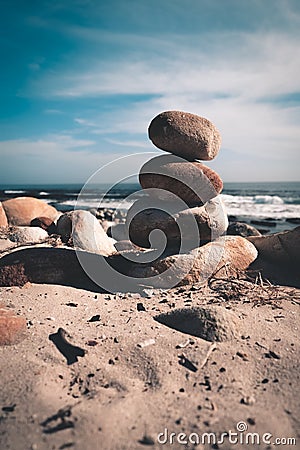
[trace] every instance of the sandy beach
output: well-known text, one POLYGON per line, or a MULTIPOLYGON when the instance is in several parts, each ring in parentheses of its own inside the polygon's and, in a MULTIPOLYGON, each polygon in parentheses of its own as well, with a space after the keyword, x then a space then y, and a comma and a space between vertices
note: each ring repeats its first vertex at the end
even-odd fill
MULTIPOLYGON (((167 292, 151 290, 141 294, 103 294, 55 285, 26 284, 22 287, 0 288, 0 299, 3 305, 26 317, 28 325, 27 337, 18 344, 1 348, 1 419, 0 424, 1 448, 9 450, 40 449, 141 449, 148 446, 155 448, 209 448, 244 449, 245 445, 226 442, 221 446, 213 442, 196 446, 191 443, 185 446, 177 441, 165 443, 165 428, 169 433, 183 433, 195 440, 195 432, 201 437, 202 433, 214 433, 217 440, 223 432, 235 431, 238 423, 243 421, 249 433, 271 433, 270 443, 277 438, 299 438, 299 358, 298 327, 300 290, 286 287, 249 286, 244 281, 233 298, 224 300, 229 291, 220 282, 212 285, 213 289, 194 286, 176 288, 167 292), (189 309, 195 318, 198 307, 215 307, 229 314, 223 325, 223 342, 213 342, 197 336, 190 319, 191 331, 184 333, 154 320, 158 315, 189 309), (71 347, 64 351, 55 341, 60 329, 71 347)), ((249 448, 272 448, 272 444, 256 443, 249 448)), ((279 445, 278 448, 298 448, 294 446, 279 445)))

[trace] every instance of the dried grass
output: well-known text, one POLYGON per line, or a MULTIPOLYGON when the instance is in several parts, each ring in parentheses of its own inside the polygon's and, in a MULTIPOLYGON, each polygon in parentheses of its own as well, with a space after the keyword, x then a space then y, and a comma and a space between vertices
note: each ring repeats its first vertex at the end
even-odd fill
MULTIPOLYGON (((208 288, 214 293, 216 298, 226 302, 230 301, 247 303, 251 302, 254 307, 267 304, 271 305, 275 308, 281 308, 280 301, 285 300, 292 301, 297 304, 300 304, 300 293, 299 289, 272 284, 269 280, 262 277, 261 272, 257 271, 253 271, 246 273, 242 271, 238 271, 235 276, 230 276, 220 277, 216 274, 209 278, 208 283, 208 288)), ((223 266, 220 270, 225 269, 226 272, 226 267, 223 266)))

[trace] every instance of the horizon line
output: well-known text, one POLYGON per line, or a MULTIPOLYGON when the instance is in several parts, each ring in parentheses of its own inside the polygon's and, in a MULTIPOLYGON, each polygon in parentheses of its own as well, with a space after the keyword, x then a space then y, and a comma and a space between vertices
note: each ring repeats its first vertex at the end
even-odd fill
MULTIPOLYGON (((86 182, 70 182, 66 183, 60 182, 51 182, 49 183, 0 183, 0 189, 5 189, 6 186, 10 187, 13 186, 53 186, 62 185, 66 186, 71 185, 80 185, 84 186, 86 182)), ((252 183, 250 184, 263 183, 267 184, 270 183, 300 183, 300 180, 283 180, 277 181, 278 180, 274 181, 223 181, 224 184, 229 183, 234 183, 238 184, 245 183, 252 183)), ((107 182, 99 183, 89 183, 92 185, 105 185, 110 183, 108 180, 107 182)), ((132 181, 130 182, 125 182, 122 184, 139 184, 138 180, 137 182, 132 181)), ((120 183, 118 182, 114 182, 114 185, 120 183)))

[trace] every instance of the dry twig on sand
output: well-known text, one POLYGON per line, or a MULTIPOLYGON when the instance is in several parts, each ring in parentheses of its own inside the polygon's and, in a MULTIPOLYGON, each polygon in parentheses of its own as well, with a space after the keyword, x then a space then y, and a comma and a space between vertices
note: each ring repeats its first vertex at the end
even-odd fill
POLYGON ((253 302, 253 306, 257 306, 266 304, 270 304, 274 307, 281 308, 278 303, 283 300, 289 300, 297 303, 296 298, 299 298, 299 293, 295 289, 287 288, 282 286, 274 285, 267 279, 263 279, 260 272, 256 273, 256 275, 252 277, 241 271, 235 277, 231 276, 219 278, 215 273, 208 281, 208 285, 209 289, 215 292, 219 298, 225 301, 253 302))

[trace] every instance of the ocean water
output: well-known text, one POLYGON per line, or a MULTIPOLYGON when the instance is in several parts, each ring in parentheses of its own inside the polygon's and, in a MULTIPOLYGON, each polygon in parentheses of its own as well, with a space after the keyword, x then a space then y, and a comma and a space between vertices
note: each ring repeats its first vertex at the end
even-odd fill
MULTIPOLYGON (((300 182, 268 182, 263 183, 224 183, 224 188, 221 195, 226 207, 227 214, 238 220, 247 222, 256 221, 277 222, 270 226, 271 232, 294 228, 296 224, 291 224, 290 219, 300 219, 300 182)), ((0 185, 0 201, 10 198, 21 196, 32 196, 42 199, 62 211, 69 211, 75 207, 84 209, 97 208, 120 208, 126 210, 141 194, 141 187, 137 184, 122 183, 111 188, 108 184, 92 185, 86 189, 78 196, 83 186, 78 184, 68 185, 0 185)))
POLYGON ((288 218, 300 218, 300 182, 287 182, 277 183, 225 183, 222 196, 227 208, 228 214, 249 216, 259 218, 283 219, 288 218))

